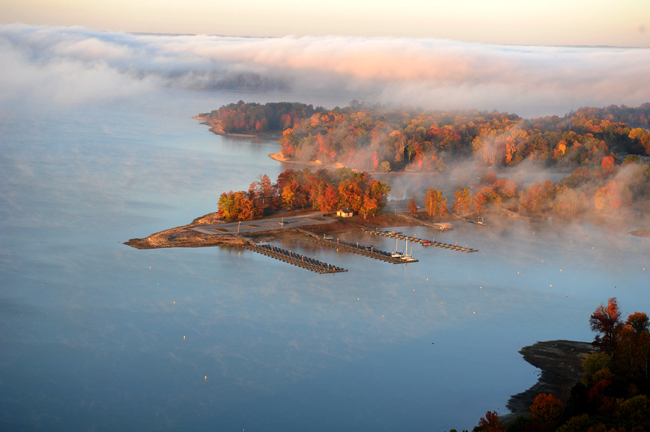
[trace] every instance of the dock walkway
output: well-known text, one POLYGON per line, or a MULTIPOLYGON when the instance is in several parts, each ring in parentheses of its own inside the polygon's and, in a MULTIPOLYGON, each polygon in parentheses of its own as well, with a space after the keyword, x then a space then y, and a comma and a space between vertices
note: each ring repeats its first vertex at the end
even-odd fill
POLYGON ((407 240, 411 242, 419 243, 424 246, 433 246, 447 249, 457 251, 469 253, 474 252, 478 252, 479 250, 468 247, 463 247, 456 244, 453 245, 429 240, 425 239, 407 236, 393 231, 386 231, 370 230, 363 228, 362 229, 363 232, 380 236, 394 238, 402 240, 407 240))
POLYGON ((287 263, 321 274, 347 272, 348 270, 301 255, 290 251, 266 244, 261 245, 249 244, 245 244, 244 248, 287 263))
POLYGON ((375 259, 394 264, 401 264, 417 262, 420 260, 411 259, 407 260, 396 257, 392 257, 392 254, 388 252, 376 249, 374 247, 361 245, 352 243, 343 242, 339 240, 332 240, 320 238, 308 237, 308 239, 319 244, 343 250, 375 259))

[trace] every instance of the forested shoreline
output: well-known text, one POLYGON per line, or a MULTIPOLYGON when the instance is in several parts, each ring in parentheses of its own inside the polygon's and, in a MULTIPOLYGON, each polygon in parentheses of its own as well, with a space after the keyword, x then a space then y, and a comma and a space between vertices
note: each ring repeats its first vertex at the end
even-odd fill
POLYGON ((613 106, 602 108, 581 108, 562 117, 550 116, 533 119, 523 119, 515 114, 492 111, 453 111, 395 110, 355 103, 350 107, 329 109, 298 103, 268 103, 264 105, 240 101, 199 116, 206 121, 219 124, 224 133, 255 134, 270 132, 282 133, 281 143, 283 156, 304 162, 341 163, 349 167, 373 172, 418 171, 444 171, 449 162, 471 157, 481 164, 492 167, 514 166, 527 160, 545 165, 573 168, 597 166, 607 155, 621 160, 628 155, 650 156, 650 102, 637 107, 613 106))
POLYGON ((645 312, 630 313, 624 322, 616 297, 608 299, 607 305, 599 305, 589 319, 590 327, 596 334, 593 344, 599 351, 584 356, 582 363, 582 378, 572 389, 564 403, 556 395, 541 393, 537 395, 527 414, 520 415, 506 427, 496 411, 488 411, 472 431, 477 432, 553 432, 641 432, 650 430, 650 326, 650 320, 645 312))

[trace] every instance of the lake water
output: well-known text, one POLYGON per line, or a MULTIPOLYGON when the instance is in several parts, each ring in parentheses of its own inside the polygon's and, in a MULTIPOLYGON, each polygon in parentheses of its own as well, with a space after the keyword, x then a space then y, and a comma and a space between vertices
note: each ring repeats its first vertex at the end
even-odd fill
MULTIPOLYGON (((509 395, 526 390, 538 378, 538 371, 523 360, 518 350, 537 341, 557 339, 592 340, 587 320, 597 305, 616 295, 624 312, 650 311, 649 240, 624 234, 637 226, 598 227, 550 222, 535 225, 520 221, 486 227, 456 223, 453 231, 442 234, 423 227, 405 227, 405 233, 479 248, 473 255, 417 246, 412 251, 419 264, 393 265, 291 239, 278 245, 348 269, 348 273, 321 276, 253 253, 233 248, 137 250, 121 244, 126 240, 190 222, 194 218, 215 210, 220 192, 245 189, 259 173, 275 177, 283 168, 266 156, 278 149, 277 143, 228 139, 211 134, 191 116, 249 96, 171 91, 135 100, 60 108, 23 105, 3 108, 0 129, 0 430, 186 431, 370 431, 471 429, 488 409, 504 413, 509 395)), ((394 241, 351 231, 340 238, 392 250, 394 241)))

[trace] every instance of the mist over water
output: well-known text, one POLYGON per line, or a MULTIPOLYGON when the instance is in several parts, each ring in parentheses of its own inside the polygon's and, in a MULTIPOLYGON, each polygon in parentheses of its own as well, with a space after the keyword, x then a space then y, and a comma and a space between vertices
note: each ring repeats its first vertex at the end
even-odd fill
MULTIPOLYGON (((439 233, 424 227, 403 227, 405 233, 480 249, 471 255, 415 245, 413 253, 420 263, 398 266, 321 248, 297 239, 277 245, 350 270, 334 276, 317 275, 237 248, 137 250, 121 244, 126 240, 190 222, 193 218, 214 211, 220 192, 245 189, 262 172, 273 178, 284 168, 266 156, 279 150, 277 142, 253 142, 216 136, 190 117, 240 99, 277 100, 278 94, 194 90, 149 83, 144 77, 142 91, 118 93, 84 90, 80 81, 77 95, 40 101, 36 92, 1 100, 0 129, 0 430, 245 430, 249 431, 338 430, 373 431, 470 429, 488 409, 504 413, 508 397, 534 384, 537 373, 516 351, 541 339, 591 340, 587 318, 599 304, 616 295, 624 313, 650 309, 647 281, 649 242, 625 233, 638 227, 633 222, 597 227, 552 220, 535 226, 519 220, 501 224, 488 220, 488 227, 456 223, 452 232, 439 233)), ((350 231, 340 238, 393 251, 395 241, 350 231)), ((309 94, 292 93, 296 100, 325 105, 346 103, 309 94)), ((102 54, 102 62, 110 75, 131 78, 102 54)), ((27 57, 37 74, 57 71, 27 57)), ((41 45, 61 31, 44 29, 41 45)), ((28 42, 3 45, 3 56, 28 42)), ((143 36, 120 35, 141 41, 143 36)))
POLYGON ((0 98, 14 102, 26 99, 68 104, 100 100, 114 100, 138 94, 149 94, 165 87, 204 90, 230 90, 264 92, 270 100, 287 100, 287 95, 301 96, 301 103, 317 100, 328 108, 356 99, 396 106, 449 110, 456 109, 498 110, 516 113, 523 117, 564 114, 581 106, 638 105, 650 100, 646 79, 650 71, 650 50, 645 48, 516 46, 485 45, 434 39, 331 37, 248 38, 198 35, 189 36, 149 35, 99 31, 81 28, 40 27, 14 24, 0 26, 0 58, 4 67, 0 98))

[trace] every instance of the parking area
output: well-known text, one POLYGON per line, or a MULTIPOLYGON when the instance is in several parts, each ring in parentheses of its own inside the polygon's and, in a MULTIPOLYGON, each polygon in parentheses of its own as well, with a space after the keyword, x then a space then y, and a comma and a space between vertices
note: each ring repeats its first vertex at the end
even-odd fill
POLYGON ((332 223, 337 221, 321 216, 320 212, 310 213, 311 214, 282 218, 262 219, 258 220, 237 222, 201 226, 191 228, 195 231, 206 234, 215 235, 234 234, 238 233, 242 234, 260 232, 285 228, 294 228, 303 226, 332 223))

